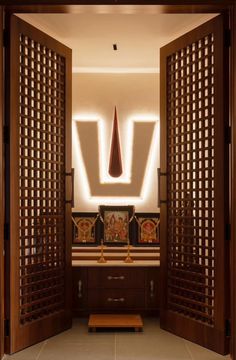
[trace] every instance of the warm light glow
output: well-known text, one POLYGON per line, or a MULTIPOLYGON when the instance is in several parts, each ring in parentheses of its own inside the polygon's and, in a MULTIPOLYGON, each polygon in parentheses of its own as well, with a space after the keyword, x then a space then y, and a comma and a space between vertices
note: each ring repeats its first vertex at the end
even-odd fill
MULTIPOLYGON (((96 121, 98 126, 98 135, 99 139, 98 140, 99 146, 98 153, 99 151, 99 155, 100 183, 104 183, 103 179, 107 176, 103 175, 106 173, 104 161, 105 158, 106 160, 106 154, 108 153, 107 146, 107 140, 106 142, 107 136, 107 129, 105 125, 105 123, 98 115, 94 114, 88 115, 90 114, 81 114, 74 117, 73 120, 81 122, 92 122, 96 121)), ((78 143, 80 144, 79 140, 79 136, 78 139, 78 143)), ((82 158, 82 153, 81 156, 82 158)))
POLYGON ((86 67, 74 67, 72 68, 72 72, 73 74, 82 73, 87 73, 92 74, 90 73, 103 74, 118 74, 116 73, 125 74, 159 74, 160 72, 160 68, 158 67, 142 67, 144 68, 136 67, 86 67))
POLYGON ((141 196, 139 197, 127 197, 122 196, 112 197, 104 197, 106 196, 100 197, 94 197, 96 196, 86 199, 90 202, 98 205, 102 204, 109 205, 128 205, 132 204, 133 205, 143 202, 143 200, 141 196))
MULTIPOLYGON (((73 149, 73 155, 75 163, 75 164, 79 164, 78 168, 80 173, 79 177, 77 179, 77 173, 75 167, 75 181, 78 179, 80 184, 81 181, 80 191, 81 197, 86 201, 89 199, 90 195, 90 190, 87 177, 87 173, 86 171, 80 146, 74 146, 73 149)), ((73 144, 79 144, 79 138, 75 122, 73 120, 72 125, 72 140, 73 144)), ((77 188, 77 183, 75 182, 74 185, 75 191, 80 187, 78 186, 77 188)))
POLYGON ((79 114, 73 118, 73 139, 74 143, 79 145, 74 147, 77 153, 75 157, 76 162, 80 164, 80 179, 83 189, 81 189, 81 193, 86 201, 99 204, 103 203, 108 204, 123 204, 125 205, 139 203, 146 200, 152 188, 148 185, 151 181, 152 173, 154 173, 155 160, 158 152, 159 138, 159 118, 155 115, 152 114, 134 115, 127 120, 126 127, 125 136, 123 144, 123 155, 124 173, 118 178, 114 178, 108 175, 108 143, 107 128, 104 120, 97 114, 79 114), (116 197, 105 196, 101 197, 91 196, 90 191, 89 184, 80 145, 80 143, 75 121, 84 122, 97 122, 98 127, 99 161, 100 176, 100 184, 123 183, 131 184, 132 180, 131 168, 133 155, 133 144, 134 122, 156 122, 154 129, 144 176, 141 193, 139 197, 122 197, 122 194, 116 197))
POLYGON ((144 178, 141 194, 141 198, 145 199, 149 196, 151 191, 153 191, 151 186, 151 182, 152 176, 155 176, 154 170, 155 160, 156 158, 159 153, 159 148, 160 140, 159 142, 160 136, 160 130, 159 121, 155 126, 149 154, 148 159, 146 166, 146 172, 144 178))

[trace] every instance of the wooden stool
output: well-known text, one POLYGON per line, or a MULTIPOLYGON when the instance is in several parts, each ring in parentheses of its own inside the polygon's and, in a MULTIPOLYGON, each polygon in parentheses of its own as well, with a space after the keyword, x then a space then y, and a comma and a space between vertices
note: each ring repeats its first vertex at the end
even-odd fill
POLYGON ((143 322, 141 316, 136 314, 135 315, 129 314, 92 314, 89 318, 88 327, 89 331, 96 331, 97 328, 134 328, 136 332, 144 330, 143 329, 143 322))

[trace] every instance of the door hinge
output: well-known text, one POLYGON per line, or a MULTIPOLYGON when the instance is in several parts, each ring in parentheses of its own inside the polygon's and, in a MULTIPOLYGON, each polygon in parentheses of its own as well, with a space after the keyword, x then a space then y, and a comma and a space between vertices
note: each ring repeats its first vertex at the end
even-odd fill
POLYGON ((9 223, 5 223, 4 226, 4 239, 8 241, 10 238, 10 228, 9 223))
POLYGON ((4 124, 3 132, 4 142, 5 144, 9 144, 10 135, 9 132, 9 126, 5 125, 4 124))
POLYGON ((10 321, 9 319, 5 319, 4 322, 4 335, 5 337, 9 337, 10 335, 10 321))
POLYGON ((225 335, 228 337, 232 336, 231 335, 231 324, 230 319, 226 319, 225 326, 225 335))
POLYGON ((232 136, 231 134, 232 134, 231 130, 231 126, 227 126, 225 130, 225 140, 226 144, 231 144, 231 140, 232 136))
POLYGON ((228 47, 226 48, 231 47, 231 30, 229 29, 225 29, 225 46, 228 47))
POLYGON ((225 236, 226 240, 230 241, 231 239, 231 224, 227 223, 225 227, 225 236))
POLYGON ((3 32, 3 47, 8 47, 9 41, 9 31, 6 30, 8 29, 4 29, 3 32))

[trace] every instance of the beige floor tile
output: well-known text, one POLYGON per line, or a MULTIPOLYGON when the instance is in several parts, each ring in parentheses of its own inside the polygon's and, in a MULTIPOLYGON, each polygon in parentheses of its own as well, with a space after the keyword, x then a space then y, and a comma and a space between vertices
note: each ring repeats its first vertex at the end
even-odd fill
POLYGON ((143 325, 144 325, 143 327, 144 331, 149 332, 155 332, 155 333, 159 331, 160 330, 160 326, 159 319, 157 318, 143 318, 143 325))
POLYGON ((103 332, 88 332, 88 319, 74 319, 72 328, 49 339, 48 341, 53 344, 56 345, 57 343, 66 342, 81 344, 82 343, 90 343, 99 342, 103 343, 114 342, 115 333, 107 331, 103 332))
POLYGON ((230 358, 230 356, 229 355, 225 356, 222 356, 212 351, 193 343, 186 340, 184 340, 186 346, 191 356, 191 359, 194 360, 229 360, 230 358))
POLYGON ((104 343, 98 342, 94 343, 88 342, 80 344, 66 342, 58 343, 55 347, 55 344, 48 342, 39 356, 38 360, 115 360, 115 350, 114 343, 104 343))
POLYGON ((142 334, 137 334, 137 336, 127 335, 127 336, 119 334, 116 335, 116 360, 171 360, 191 360, 190 356, 182 339, 181 339, 170 334, 158 334, 146 334, 148 335, 142 334))
POLYGON ((37 360, 38 355, 39 357, 40 352, 45 345, 46 343, 46 341, 45 341, 38 344, 32 346, 23 350, 12 355, 6 355, 4 359, 5 360, 37 360))
POLYGON ((103 332, 89 333, 87 325, 89 319, 74 319, 72 328, 51 338, 46 341, 26 349, 11 356, 6 356, 5 360, 226 360, 230 360, 230 356, 224 357, 174 335, 161 329, 157 318, 144 318, 144 330, 140 333, 129 331, 108 331, 103 332))

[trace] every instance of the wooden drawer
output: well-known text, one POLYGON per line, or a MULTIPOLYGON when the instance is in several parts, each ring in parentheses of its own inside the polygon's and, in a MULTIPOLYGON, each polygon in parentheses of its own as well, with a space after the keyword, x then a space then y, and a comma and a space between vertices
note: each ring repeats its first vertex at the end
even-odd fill
POLYGON ((145 273, 144 269, 140 268, 136 268, 112 267, 105 268, 88 268, 88 288, 115 289, 121 289, 119 288, 125 289, 129 288, 136 289, 144 289, 145 285, 145 273))
POLYGON ((104 289, 103 291, 99 291, 99 289, 90 289, 88 293, 88 307, 91 309, 106 309, 104 310, 134 309, 143 308, 145 305, 145 296, 144 291, 136 289, 129 289, 131 290, 125 289, 126 290, 120 289, 104 289))

